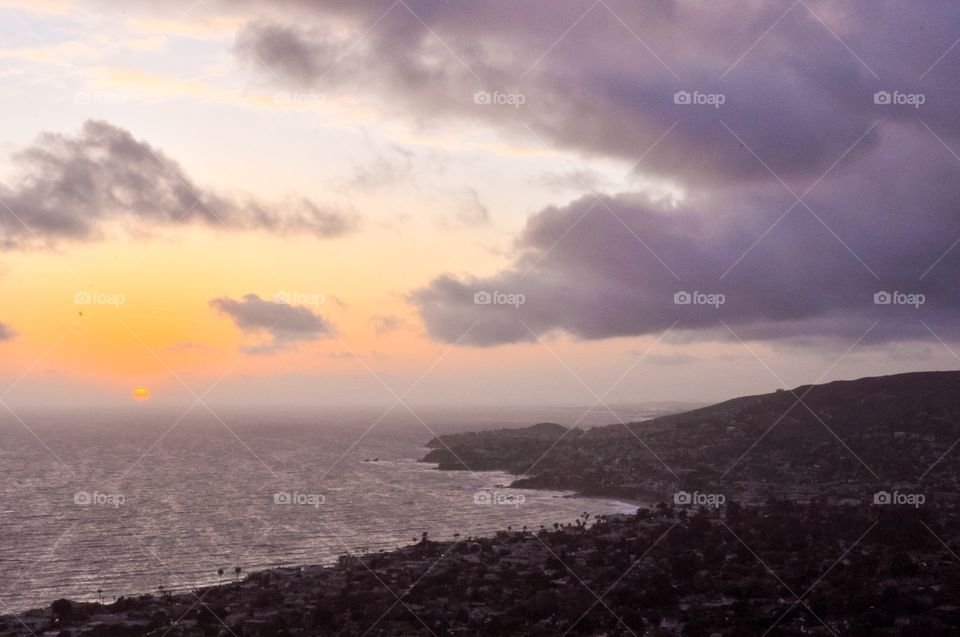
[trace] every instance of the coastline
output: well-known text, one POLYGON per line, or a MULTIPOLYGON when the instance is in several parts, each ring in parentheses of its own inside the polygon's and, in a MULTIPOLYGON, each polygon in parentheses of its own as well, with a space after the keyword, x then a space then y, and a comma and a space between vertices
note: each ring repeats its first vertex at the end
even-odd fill
MULTIPOLYGON (((501 469, 485 469, 470 473, 493 475, 504 478, 503 483, 496 488, 512 491, 535 491, 541 493, 548 493, 555 498, 580 498, 610 503, 615 506, 618 510, 611 512, 618 514, 634 514, 638 508, 655 506, 663 498, 651 493, 650 497, 644 498, 620 494, 614 491, 581 489, 560 485, 543 485, 523 481, 528 479, 501 469)), ((438 465, 433 470, 442 471, 467 471, 460 468, 445 468, 438 465)), ((421 458, 418 462, 424 462, 421 458)))
MULTIPOLYGON (((671 637, 690 634, 734 637, 766 635, 781 622, 774 635, 806 634, 812 616, 798 610, 770 569, 787 579, 810 577, 810 563, 826 568, 836 562, 839 541, 851 566, 841 568, 835 577, 817 580, 819 589, 810 601, 824 627, 809 634, 870 634, 869 627, 894 626, 902 610, 877 607, 885 592, 873 584, 886 581, 910 567, 909 602, 926 608, 925 635, 954 635, 960 624, 955 585, 942 583, 942 546, 934 542, 918 547, 915 561, 897 557, 904 534, 925 528, 944 538, 960 534, 960 508, 950 505, 928 509, 779 501, 756 506, 730 505, 717 510, 688 506, 641 509, 634 515, 583 516, 573 523, 437 542, 424 535, 417 542, 392 551, 342 556, 335 565, 276 569, 251 574, 238 581, 176 594, 168 592, 121 599, 109 605, 56 600, 50 607, 0 619, 0 637, 24 633, 62 637, 200 637, 232 635, 237 637, 486 636, 568 635, 582 637, 640 635, 671 637), (816 534, 827 522, 835 533, 816 534), (598 604, 596 591, 604 592, 605 604, 598 604), (712 555, 711 569, 701 568, 712 555)), ((922 633, 898 631, 883 633, 902 637, 922 633)))
POLYGON ((574 466, 568 466, 560 471, 550 470, 530 475, 530 469, 538 466, 543 467, 542 461, 547 454, 555 450, 559 453, 561 449, 558 443, 583 436, 586 432, 577 428, 569 428, 555 423, 539 423, 525 428, 484 430, 475 432, 442 435, 434 438, 427 444, 428 452, 419 462, 436 464, 439 471, 498 471, 510 476, 511 480, 507 488, 569 492, 585 498, 619 501, 638 507, 652 507, 671 498, 676 486, 663 481, 647 482, 635 482, 614 485, 591 477, 574 466), (530 458, 534 458, 532 467, 530 458))
MULTIPOLYGON (((581 498, 605 505, 591 511, 590 515, 603 516, 616 516, 633 515, 641 506, 652 506, 649 501, 630 499, 604 493, 588 493, 568 488, 547 486, 517 485, 516 475, 500 469, 492 468, 472 473, 490 476, 496 483, 495 488, 507 491, 536 491, 558 499, 581 498)), ((298 564, 287 564, 256 569, 243 574, 244 581, 249 578, 257 579, 272 575, 284 577, 292 573, 322 569, 334 568, 343 560, 363 553, 359 549, 356 553, 347 551, 321 561, 298 564)), ((237 582, 224 581, 232 575, 226 572, 223 578, 216 578, 212 576, 208 579, 180 586, 162 586, 163 594, 175 597, 189 596, 198 591, 217 590, 230 587, 237 582)), ((6 614, 0 614, 0 637, 5 637, 2 627, 2 620, 14 617, 39 617, 50 616, 50 605, 43 607, 32 607, 24 609, 13 609, 6 614)), ((125 591, 113 603, 122 600, 148 599, 156 595, 156 590, 125 591)), ((98 602, 95 595, 70 597, 72 604, 106 607, 112 604, 98 602)), ((483 540, 490 540, 498 534, 508 532, 504 527, 493 530, 484 530, 474 537, 483 540)), ((389 555, 402 552, 409 547, 403 546, 392 549, 380 549, 368 554, 389 555)), ((428 469, 438 471, 460 471, 442 467, 437 463, 430 463, 436 465, 428 469)), ((440 543, 452 543, 456 538, 440 536, 440 543)), ((417 463, 424 463, 424 458, 410 459, 417 463)), ((560 526, 573 522, 568 520, 559 521, 560 526)), ((428 447, 423 447, 424 452, 430 451, 428 447)), ((49 600, 51 604, 57 600, 49 600)))

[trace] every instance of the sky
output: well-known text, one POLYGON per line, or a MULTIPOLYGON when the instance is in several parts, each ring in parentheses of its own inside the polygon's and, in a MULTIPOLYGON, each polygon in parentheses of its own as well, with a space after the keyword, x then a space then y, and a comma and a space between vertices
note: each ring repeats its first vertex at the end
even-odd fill
POLYGON ((852 1, 730 2, 588 0, 443 2, 424 0, 172 0, 163 3, 68 0, 0 0, 0 406, 129 404, 134 388, 149 388, 151 404, 210 402, 244 405, 609 405, 669 401, 704 402, 834 379, 958 367, 960 251, 960 8, 953 2, 852 1))

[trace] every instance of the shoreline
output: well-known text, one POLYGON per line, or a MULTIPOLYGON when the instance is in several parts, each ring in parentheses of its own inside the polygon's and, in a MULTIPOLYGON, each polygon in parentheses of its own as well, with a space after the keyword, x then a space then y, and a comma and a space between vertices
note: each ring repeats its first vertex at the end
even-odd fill
POLYGON ((665 491, 662 484, 646 484, 638 483, 616 486, 600 484, 578 475, 563 471, 559 476, 555 473, 528 474, 528 464, 505 459, 508 454, 502 454, 506 447, 521 442, 548 445, 547 453, 570 432, 584 433, 584 430, 572 429, 553 423, 542 423, 519 429, 496 429, 456 434, 447 434, 436 437, 427 444, 427 452, 418 462, 436 464, 436 470, 477 473, 495 471, 510 477, 512 481, 504 488, 567 492, 582 498, 610 500, 625 503, 638 508, 644 506, 652 507, 670 500, 675 489, 665 491), (498 453, 480 458, 472 458, 469 467, 453 449, 459 447, 460 455, 465 451, 461 445, 476 444, 480 439, 497 449, 498 453), (465 442, 464 437, 473 438, 465 442), (443 439, 450 440, 449 446, 443 439))
MULTIPOLYGON (((546 486, 513 486, 515 481, 505 484, 517 475, 495 468, 491 468, 470 473, 484 474, 503 479, 504 485, 496 484, 494 490, 525 491, 534 491, 547 494, 556 499, 580 498, 610 505, 613 511, 605 512, 592 511, 590 515, 605 516, 633 515, 642 506, 655 506, 647 501, 636 500, 605 494, 593 494, 567 488, 557 488, 546 486)), ((363 555, 389 555, 407 549, 408 545, 365 552, 361 550, 341 552, 322 561, 272 566, 244 572, 241 582, 251 577, 261 577, 266 574, 281 574, 307 570, 334 568, 342 559, 363 555)), ((163 592, 174 597, 188 595, 193 591, 228 587, 239 582, 228 578, 231 574, 225 572, 222 579, 212 577, 179 587, 162 587, 163 592)), ((5 614, 0 614, 0 620, 11 617, 20 617, 32 614, 49 612, 50 604, 57 600, 51 599, 46 606, 14 609, 5 614)), ((138 599, 157 596, 157 589, 156 590, 127 591, 114 598, 114 603, 123 599, 138 599)), ((478 535, 471 534, 467 537, 489 540, 498 534, 507 532, 506 527, 492 530, 481 531, 478 535)), ((101 605, 95 595, 61 598, 75 603, 101 605)), ((435 535, 440 543, 452 543, 459 534, 455 533, 450 537, 435 535)), ((438 463, 430 463, 436 466, 424 468, 434 471, 462 471, 459 469, 442 468, 438 463)), ((412 462, 426 464, 423 458, 410 458, 412 462)), ((562 526, 570 521, 557 521, 562 526)), ((102 606, 111 606, 107 601, 102 606)), ((548 523, 544 521, 543 526, 548 527, 548 523)), ((423 452, 430 451, 425 446, 423 452)))
MULTIPOLYGON (((780 580, 770 577, 768 568, 788 579, 807 576, 810 562, 828 567, 837 561, 837 541, 844 542, 852 570, 823 581, 812 605, 836 602, 823 608, 821 622, 828 632, 845 635, 858 626, 894 626, 899 610, 874 611, 884 592, 873 584, 889 580, 909 564, 901 558, 876 559, 876 555, 896 555, 906 529, 928 529, 948 539, 960 534, 960 509, 952 504, 921 510, 910 506, 838 505, 782 501, 753 506, 729 505, 713 511, 696 506, 644 508, 633 515, 584 515, 575 522, 537 530, 524 529, 438 542, 427 537, 395 550, 366 554, 345 554, 334 565, 276 569, 248 574, 241 580, 184 592, 141 595, 106 604, 56 601, 46 608, 0 618, 0 637, 29 633, 70 637, 211 637, 219 634, 240 637, 330 637, 450 635, 474 636, 567 635, 573 636, 648 634, 660 637, 686 635, 687 626, 720 637, 759 635, 783 621, 776 635, 799 635, 810 619, 784 594, 780 580), (609 592, 602 608, 582 588, 609 592), (699 568, 710 554, 715 556, 711 570, 699 568), (837 533, 816 534, 826 521, 837 533), (755 559, 726 559, 746 552, 755 559)), ((924 605, 928 635, 955 634, 960 623, 955 586, 942 582, 942 545, 931 542, 915 548, 909 600, 924 605)), ((890 632, 896 636, 919 633, 890 632)))
MULTIPOLYGON (((475 471, 458 468, 444 468, 438 464, 432 469, 437 471, 456 472, 467 471, 474 474, 498 474, 510 481, 494 488, 500 489, 552 493, 554 498, 579 498, 613 503, 620 507, 633 509, 632 513, 644 506, 653 507, 663 498, 651 493, 649 498, 639 498, 602 490, 594 491, 578 489, 573 487, 530 484, 517 484, 522 480, 530 478, 517 478, 518 475, 502 469, 494 468, 475 471)), ((424 464, 423 458, 416 461, 424 464)))

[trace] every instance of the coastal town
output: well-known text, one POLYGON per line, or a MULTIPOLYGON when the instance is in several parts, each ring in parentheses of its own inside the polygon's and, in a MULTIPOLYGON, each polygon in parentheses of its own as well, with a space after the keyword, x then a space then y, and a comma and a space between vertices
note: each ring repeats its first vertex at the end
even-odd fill
POLYGON ((677 491, 719 494, 752 505, 772 497, 797 501, 825 498, 832 503, 868 502, 879 492, 923 493, 930 500, 960 502, 960 471, 951 453, 960 437, 960 373, 933 372, 832 383, 741 398, 696 410, 637 423, 618 423, 586 430, 545 423, 518 430, 507 429, 443 436, 433 440, 424 461, 435 462, 444 470, 503 470, 517 475, 513 487, 567 489, 586 494, 651 502, 671 497, 677 491))
POLYGON ((190 591, 121 598, 109 604, 55 601, 50 608, 0 619, 0 635, 192 637, 196 636, 277 637, 388 635, 601 635, 720 637, 772 635, 955 636, 960 630, 960 561, 950 546, 960 546, 960 512, 950 505, 931 509, 891 505, 835 506, 774 501, 752 508, 729 502, 718 510, 664 504, 629 515, 589 517, 550 528, 504 530, 493 537, 434 542, 427 535, 401 550, 367 555, 344 555, 336 565, 274 570, 252 574, 237 582, 190 591))

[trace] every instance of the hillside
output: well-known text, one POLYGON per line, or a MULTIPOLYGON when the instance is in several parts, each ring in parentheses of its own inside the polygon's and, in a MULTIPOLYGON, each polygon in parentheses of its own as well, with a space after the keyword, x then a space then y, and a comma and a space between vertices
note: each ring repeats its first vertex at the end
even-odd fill
POLYGON ((912 484, 922 481, 935 491, 960 491, 960 481, 951 458, 952 447, 960 436, 960 372, 920 372, 804 386, 761 395, 741 397, 693 410, 638 423, 614 424, 583 431, 555 426, 445 436, 431 441, 432 452, 423 460, 438 463, 442 469, 505 470, 523 477, 514 486, 565 488, 620 497, 667 496, 679 489, 714 489, 748 499, 795 492, 805 495, 828 494, 838 497, 860 498, 890 484, 912 484))
POLYGON ((818 416, 830 425, 856 430, 864 426, 901 430, 912 422, 925 426, 934 424, 926 415, 960 414, 960 372, 917 372, 845 381, 836 381, 819 385, 803 385, 790 390, 737 398, 690 411, 654 419, 641 425, 645 427, 694 427, 717 420, 770 426, 793 406, 799 397, 814 413, 800 405, 786 417, 785 421, 795 423, 791 433, 802 435, 804 426, 819 427, 818 416))

